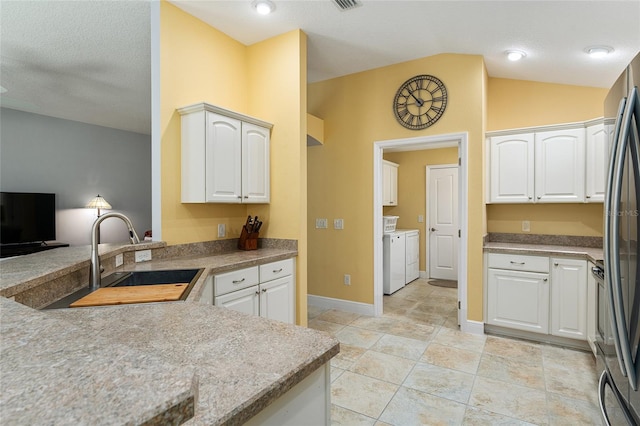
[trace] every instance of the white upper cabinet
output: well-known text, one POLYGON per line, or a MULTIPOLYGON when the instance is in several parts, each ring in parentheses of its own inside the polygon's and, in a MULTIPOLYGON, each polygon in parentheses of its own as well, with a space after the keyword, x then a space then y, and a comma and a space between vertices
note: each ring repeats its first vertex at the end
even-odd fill
POLYGON ((597 124, 586 128, 586 189, 585 197, 587 202, 603 202, 604 198, 610 146, 609 141, 609 133, 603 124, 597 124))
POLYGON ((608 127, 602 124, 602 118, 586 122, 489 132, 487 136, 487 203, 570 203, 603 202, 609 156, 610 138, 608 127))
POLYGON ((577 129, 541 132, 535 134, 535 186, 536 202, 583 202, 585 195, 585 132, 584 128, 577 129))
POLYGON ((398 191, 397 187, 398 171, 399 165, 395 163, 385 160, 383 160, 383 206, 398 206, 398 191))
POLYGON ((534 133, 490 137, 490 201, 496 203, 524 203, 532 201, 534 188, 534 133))
POLYGON ((271 124, 253 118, 204 103, 177 109, 182 116, 182 155, 181 186, 183 203, 270 203, 270 132, 271 124))

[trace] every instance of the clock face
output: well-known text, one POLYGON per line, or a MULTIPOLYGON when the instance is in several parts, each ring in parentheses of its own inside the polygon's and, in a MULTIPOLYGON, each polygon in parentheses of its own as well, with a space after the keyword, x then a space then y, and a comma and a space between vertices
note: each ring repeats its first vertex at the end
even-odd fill
POLYGON ((412 130, 418 130, 426 128, 432 125, 441 117, 445 110, 447 103, 447 92, 443 83, 436 77, 429 75, 418 75, 408 80, 402 84, 395 95, 393 109, 396 118, 401 125, 412 130))

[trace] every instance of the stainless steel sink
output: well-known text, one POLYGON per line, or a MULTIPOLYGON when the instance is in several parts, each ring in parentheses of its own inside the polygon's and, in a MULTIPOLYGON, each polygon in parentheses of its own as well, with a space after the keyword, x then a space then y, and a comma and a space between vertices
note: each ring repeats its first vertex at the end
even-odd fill
MULTIPOLYGON (((116 272, 102 279, 102 287, 112 287, 135 286, 183 283, 189 284, 182 294, 180 300, 185 300, 202 273, 203 269, 180 269, 178 270, 166 270, 144 271, 122 272, 116 272)), ((41 309, 55 309, 68 308, 70 304, 84 297, 93 291, 87 286, 41 309)))

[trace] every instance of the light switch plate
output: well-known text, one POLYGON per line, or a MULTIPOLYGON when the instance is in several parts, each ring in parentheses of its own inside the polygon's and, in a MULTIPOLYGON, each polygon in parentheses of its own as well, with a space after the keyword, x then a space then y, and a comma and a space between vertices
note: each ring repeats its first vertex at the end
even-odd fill
POLYGON ((327 229, 328 227, 328 223, 327 219, 321 218, 317 218, 316 221, 316 229, 327 229))
POLYGON ((115 255, 115 266, 116 268, 123 265, 123 255, 122 253, 115 255))
POLYGON ((344 285, 351 285, 351 278, 350 274, 345 274, 344 277, 344 285))
POLYGON ((418 221, 419 223, 423 223, 424 221, 424 217, 423 215, 419 215, 418 217, 418 221))
POLYGON ((150 261, 152 260, 152 257, 151 250, 140 250, 135 252, 135 263, 139 262, 150 261))
POLYGON ((224 224, 218 224, 218 238, 221 238, 226 236, 226 225, 224 224))
POLYGON ((344 220, 342 219, 334 219, 334 229, 339 230, 345 229, 344 228, 344 220))
POLYGON ((525 232, 530 232, 530 221, 525 221, 527 220, 523 221, 522 222, 522 231, 525 232))

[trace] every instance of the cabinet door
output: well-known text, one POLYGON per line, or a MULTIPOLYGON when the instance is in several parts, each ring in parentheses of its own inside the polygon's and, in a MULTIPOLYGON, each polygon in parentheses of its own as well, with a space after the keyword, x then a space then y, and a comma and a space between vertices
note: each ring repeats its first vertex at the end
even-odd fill
POLYGON ((419 278, 419 232, 407 232, 406 237, 406 256, 405 283, 408 283, 418 278, 419 278))
POLYGON ((585 128, 535 133, 535 184, 536 202, 584 202, 585 190, 585 128))
POLYGON ((233 310, 255 316, 259 315, 259 306, 260 298, 258 289, 258 285, 240 290, 220 296, 216 296, 214 300, 215 302, 215 306, 225 307, 233 310))
POLYGON ((247 123, 242 123, 242 203, 269 203, 270 199, 270 131, 268 129, 247 123))
POLYGON ((490 142, 490 203, 524 203, 533 201, 534 185, 534 137, 532 133, 516 135, 491 137, 490 142))
POLYGON ((552 258, 551 279, 551 334, 576 339, 586 340, 587 332, 587 260, 552 258))
POLYGON ((487 293, 487 323, 500 326, 540 333, 548 335, 549 325, 549 295, 548 274, 494 269, 489 268, 488 272, 487 293))
POLYGON ((205 177, 206 202, 241 203, 241 178, 242 166, 241 161, 242 145, 241 122, 215 113, 207 112, 205 153, 206 168, 205 177))
POLYGON ((288 276, 264 283, 260 284, 260 316, 292 324, 295 323, 295 311, 294 288, 294 283, 293 276, 288 276))
POLYGON ((398 165, 394 163, 387 161, 383 161, 383 206, 396 206, 398 203, 397 196, 398 192, 397 187, 398 169, 398 165))
POLYGON ((586 168, 585 175, 586 179, 585 198, 587 202, 603 202, 605 192, 606 178, 609 156, 609 137, 603 123, 596 125, 587 127, 586 132, 586 168))

